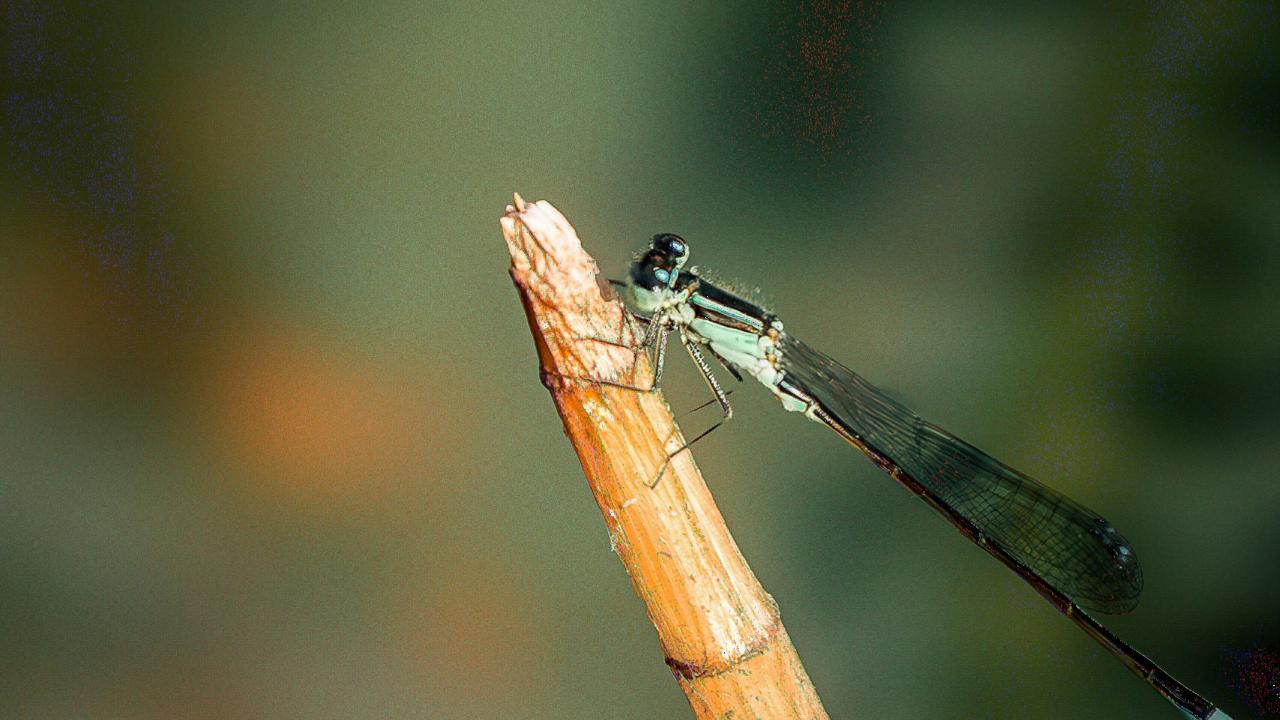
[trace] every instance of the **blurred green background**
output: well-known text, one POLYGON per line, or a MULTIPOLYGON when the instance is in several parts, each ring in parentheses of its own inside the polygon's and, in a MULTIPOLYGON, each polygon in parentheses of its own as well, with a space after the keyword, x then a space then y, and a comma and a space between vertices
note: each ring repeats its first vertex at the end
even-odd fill
MULTIPOLYGON (((1259 659, 1280 647, 1280 150, 1277 9, 1269 3, 954 7, 953 3, 621 4, 241 3, 210 7, 9 1, 0 15, 4 52, 0 255, 0 716, 33 718, 678 718, 691 716, 618 561, 538 373, 497 222, 512 190, 557 204, 613 277, 655 231, 677 231, 693 242, 694 261, 763 294, 791 331, 899 395, 925 416, 1104 513, 1136 545, 1147 584, 1137 612, 1108 622, 1118 633, 1239 718, 1258 700, 1259 659)), ((1029 590, 841 442, 750 386, 733 395, 738 414, 695 453, 745 554, 772 595, 828 709, 835 718, 1174 718, 1172 709, 1029 590)), ((673 355, 666 398, 681 412, 706 394, 684 359, 673 355)))

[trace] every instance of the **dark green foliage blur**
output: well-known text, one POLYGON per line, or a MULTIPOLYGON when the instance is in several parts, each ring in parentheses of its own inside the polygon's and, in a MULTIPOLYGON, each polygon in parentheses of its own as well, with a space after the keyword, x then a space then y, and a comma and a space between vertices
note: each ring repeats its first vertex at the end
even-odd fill
MULTIPOLYGON (((691 241, 694 262, 765 300, 791 331, 888 389, 930 419, 1105 514, 1138 549, 1147 583, 1140 607, 1108 625, 1238 718, 1277 707, 1263 660, 1280 656, 1280 311, 1280 11, 1271 3, 1036 4, 868 3, 336 3, 140 4, 9 1, 0 19, 0 717, 39 718, 678 718, 691 716, 619 563, 539 375, 496 221, 513 191, 557 205, 614 278, 653 232, 675 231, 691 241)), ((695 454, 746 556, 772 595, 828 709, 834 718, 1176 718, 1172 709, 1030 591, 849 448, 751 386, 739 389, 734 420, 698 446, 695 454)), ((674 353, 665 396, 679 413, 705 400, 702 383, 674 353)))

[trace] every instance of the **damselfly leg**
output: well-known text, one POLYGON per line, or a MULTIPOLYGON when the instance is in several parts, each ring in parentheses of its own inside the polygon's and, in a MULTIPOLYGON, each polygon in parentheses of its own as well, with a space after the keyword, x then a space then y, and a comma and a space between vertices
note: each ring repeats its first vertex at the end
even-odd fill
MULTIPOLYGON (((635 392, 652 393, 658 389, 664 371, 667 342, 672 326, 671 322, 662 313, 650 318, 635 318, 648 326, 639 344, 632 345, 598 337, 585 337, 578 340, 596 342, 630 350, 638 354, 643 352, 652 362, 654 369, 651 382, 646 386, 606 378, 584 377, 578 379, 635 392)), ((675 456, 687 450, 695 443, 717 429, 732 417, 732 408, 728 400, 728 393, 721 386, 695 341, 681 331, 681 341, 713 395, 711 399, 684 414, 690 414, 716 403, 722 411, 722 418, 667 455, 654 478, 645 484, 649 487, 655 487, 675 456)), ((740 375, 720 357, 711 351, 740 381, 740 375)), ((664 446, 672 440, 670 435, 664 442, 664 446)))
MULTIPOLYGON (((642 352, 653 367, 653 376, 648 386, 595 377, 579 377, 575 379, 638 392, 651 393, 657 390, 664 369, 666 344, 671 327, 664 317, 656 316, 652 318, 633 318, 645 326, 645 332, 639 343, 631 344, 600 337, 579 337, 576 341, 594 342, 627 350, 633 353, 631 372, 633 379, 637 359, 642 352)), ((624 323, 630 322, 625 318, 631 318, 631 313, 623 310, 624 323)), ((636 335, 633 329, 631 337, 636 335)))
MULTIPOLYGON (((674 451, 670 452, 652 481, 646 484, 649 488, 655 487, 675 456, 690 449, 692 445, 720 427, 732 417, 732 408, 727 397, 728 393, 722 389, 698 347, 696 342, 682 332, 682 342, 708 386, 714 395, 713 399, 695 409, 700 409, 714 402, 718 403, 722 411, 722 418, 674 451)), ((664 443, 670 441, 670 435, 664 443)))

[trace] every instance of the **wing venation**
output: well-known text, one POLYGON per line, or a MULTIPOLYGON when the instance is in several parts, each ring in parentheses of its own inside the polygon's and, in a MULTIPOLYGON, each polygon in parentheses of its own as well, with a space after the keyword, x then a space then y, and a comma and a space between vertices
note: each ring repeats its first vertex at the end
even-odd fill
POLYGON ((799 341, 784 334, 780 347, 786 378, 817 401, 845 430, 913 479, 946 508, 969 521, 982 534, 1036 574, 1082 606, 1102 612, 1121 613, 1134 609, 1142 588, 1142 575, 1134 550, 1109 522, 1084 506, 999 461, 943 429, 923 419, 849 369, 799 341))

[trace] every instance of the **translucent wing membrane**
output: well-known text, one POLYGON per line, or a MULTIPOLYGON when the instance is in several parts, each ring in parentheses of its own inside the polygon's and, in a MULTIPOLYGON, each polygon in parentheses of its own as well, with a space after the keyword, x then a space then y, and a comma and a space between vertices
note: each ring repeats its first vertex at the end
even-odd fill
POLYGON ((781 339, 782 361, 787 381, 811 397, 834 422, 888 468, 910 477, 898 478, 910 487, 912 481, 931 496, 932 504, 975 541, 993 543, 1040 578, 1084 607, 1107 613, 1123 613, 1135 608, 1142 586, 1142 574, 1132 547, 1106 520, 1085 507, 1004 464, 939 427, 924 420, 849 369, 785 334, 781 339), (976 530, 982 537, 973 537, 969 530, 976 530))

